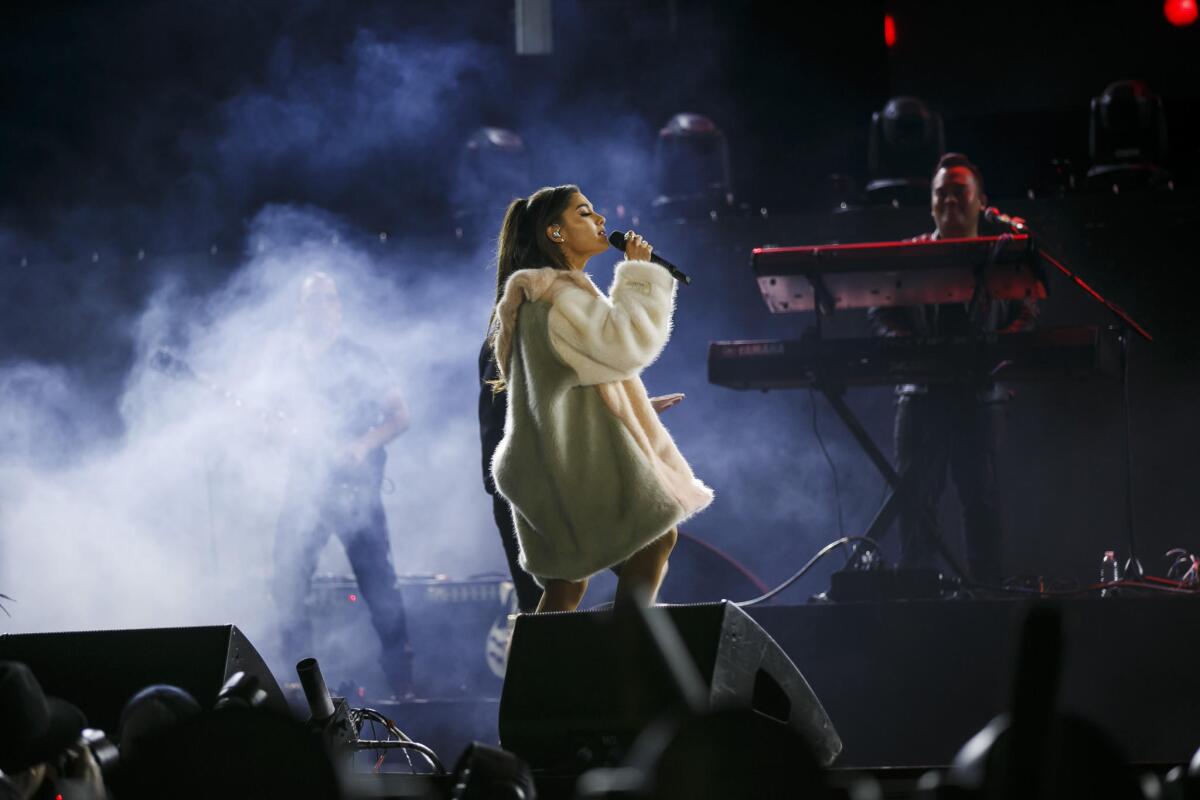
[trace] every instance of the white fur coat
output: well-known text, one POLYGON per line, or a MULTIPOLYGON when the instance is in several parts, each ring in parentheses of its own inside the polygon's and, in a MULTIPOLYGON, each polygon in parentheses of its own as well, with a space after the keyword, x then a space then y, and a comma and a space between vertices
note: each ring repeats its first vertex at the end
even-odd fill
POLYGON ((625 261, 618 264, 609 297, 602 294, 585 274, 552 269, 522 270, 511 276, 500 302, 494 352, 510 393, 505 435, 492 462, 497 487, 513 506, 523 565, 534 577, 577 580, 620 562, 712 502, 712 491, 697 479, 653 409, 639 375, 658 356, 669 337, 674 306, 675 280, 662 268, 649 262, 625 261))

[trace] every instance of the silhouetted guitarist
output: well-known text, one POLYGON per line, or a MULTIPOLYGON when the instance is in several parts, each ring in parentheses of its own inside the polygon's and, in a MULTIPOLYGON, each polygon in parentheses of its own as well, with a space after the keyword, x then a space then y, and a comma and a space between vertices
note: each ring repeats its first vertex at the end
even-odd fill
POLYGON ((391 557, 386 516, 380 496, 386 458, 385 446, 408 427, 408 417, 401 395, 388 378, 383 362, 372 352, 343 336, 342 308, 335 280, 320 271, 306 277, 301 286, 298 319, 300 330, 293 363, 281 366, 292 371, 289 382, 294 423, 303 427, 302 445, 291 454, 285 499, 276 530, 273 594, 280 612, 285 654, 296 660, 311 655, 311 627, 305 605, 318 556, 331 534, 340 538, 383 646, 382 669, 398 696, 411 693, 411 658, 404 610, 391 557))

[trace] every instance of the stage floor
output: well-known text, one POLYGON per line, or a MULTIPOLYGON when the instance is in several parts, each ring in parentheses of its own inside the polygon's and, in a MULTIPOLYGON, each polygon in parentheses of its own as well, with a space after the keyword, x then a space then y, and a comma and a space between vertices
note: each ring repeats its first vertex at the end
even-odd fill
MULTIPOLYGON (((1019 625, 1029 607, 1028 602, 1005 600, 827 604, 749 609, 751 615, 772 635, 806 677, 833 720, 846 746, 838 766, 865 768, 949 765, 960 747, 992 718, 1009 707, 1019 625)), ((1120 744, 1131 762, 1145 764, 1186 763, 1200 745, 1200 672, 1196 668, 1200 654, 1200 598, 1168 596, 1064 599, 1055 603, 1063 612, 1064 651, 1058 706, 1096 722, 1120 744)))
MULTIPOLYGON (((776 640, 808 680, 833 721, 846 746, 836 766, 847 769, 918 768, 949 765, 960 747, 993 717, 1009 707, 1018 627, 1030 605, 1020 600, 961 600, 774 606, 747 609, 752 617, 776 640)), ((1065 645, 1059 707, 1094 720, 1120 744, 1133 764, 1157 765, 1187 762, 1200 744, 1200 641, 1200 598, 1154 596, 1061 599, 1065 645)), ((449 764, 471 739, 497 744, 498 700, 492 696, 382 704, 408 734, 433 746, 449 764)))

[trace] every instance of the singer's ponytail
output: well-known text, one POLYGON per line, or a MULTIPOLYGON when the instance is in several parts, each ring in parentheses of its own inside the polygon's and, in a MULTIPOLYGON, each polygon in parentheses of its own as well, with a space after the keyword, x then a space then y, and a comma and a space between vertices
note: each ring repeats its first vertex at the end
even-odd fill
MULTIPOLYGON (((497 245, 497 257, 496 293, 489 329, 489 339, 494 336, 496 325, 496 310, 511 275, 520 269, 550 267, 569 271, 570 266, 561 248, 546 236, 546 230, 550 225, 561 221, 571 199, 580 190, 574 184, 554 187, 543 187, 527 198, 514 199, 508 206, 501 227, 497 245)), ((492 388, 497 392, 504 390, 502 381, 495 381, 492 388)))
POLYGON ((518 198, 511 201, 505 214, 497 242, 496 293, 493 308, 493 322, 496 308, 509 278, 518 268, 518 243, 521 227, 528 205, 528 199, 518 198))

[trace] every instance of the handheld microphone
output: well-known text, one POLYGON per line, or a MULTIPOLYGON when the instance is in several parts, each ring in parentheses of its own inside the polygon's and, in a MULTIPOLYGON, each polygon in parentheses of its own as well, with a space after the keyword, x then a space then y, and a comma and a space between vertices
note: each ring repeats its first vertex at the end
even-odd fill
MULTIPOLYGON (((671 275, 677 280, 685 284, 691 284, 691 278, 680 270, 671 262, 657 254, 652 252, 650 259, 653 262, 658 264, 668 270, 671 275)), ((617 249, 624 252, 626 248, 625 232, 621 231, 613 231, 609 237, 610 244, 617 249)))
POLYGON ((994 207, 988 207, 983 210, 983 216, 989 222, 1004 225, 1019 233, 1024 233, 1029 231, 1025 220, 1019 217, 1007 215, 1001 212, 998 208, 994 207))

